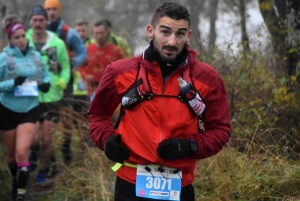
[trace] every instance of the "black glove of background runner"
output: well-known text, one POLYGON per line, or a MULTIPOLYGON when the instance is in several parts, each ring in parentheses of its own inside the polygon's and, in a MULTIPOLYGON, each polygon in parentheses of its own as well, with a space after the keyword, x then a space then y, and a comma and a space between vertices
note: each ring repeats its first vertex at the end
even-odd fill
POLYGON ((38 89, 43 92, 45 93, 49 91, 50 85, 50 83, 42 83, 38 85, 38 89))
MULTIPOLYGON (((192 150, 191 145, 192 141, 191 141, 187 139, 182 139, 173 138, 169 139, 166 139, 159 143, 159 145, 157 149, 157 153, 160 158, 167 160, 172 160, 184 158, 195 154, 198 150, 198 146, 197 144, 194 148, 194 150, 192 150)), ((196 144, 195 143, 195 142, 192 143, 196 144)))
POLYGON ((26 78, 27 77, 21 76, 19 76, 15 78, 14 81, 14 86, 22 85, 26 78))
POLYGON ((128 160, 130 156, 129 150, 125 147, 120 144, 121 140, 121 136, 120 134, 116 134, 111 136, 106 140, 104 148, 105 155, 111 160, 115 162, 122 163, 125 161, 123 160, 128 160))

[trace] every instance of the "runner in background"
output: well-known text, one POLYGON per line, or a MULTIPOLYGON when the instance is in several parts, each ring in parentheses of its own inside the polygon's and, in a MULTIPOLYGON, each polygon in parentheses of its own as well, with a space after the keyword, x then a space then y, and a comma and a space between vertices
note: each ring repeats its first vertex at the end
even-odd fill
POLYGON ((22 201, 25 200, 26 188, 29 178, 29 165, 28 156, 29 150, 35 136, 38 131, 40 113, 38 96, 42 93, 46 93, 49 89, 51 81, 46 67, 39 53, 30 46, 25 36, 25 29, 16 16, 7 16, 4 21, 4 25, 10 43, 5 47, 3 52, 0 55, 0 128, 5 146, 6 146, 8 155, 8 165, 13 178, 12 183, 12 200, 22 201))
POLYGON ((32 151, 30 155, 30 168, 32 172, 37 166, 37 159, 39 156, 39 169, 37 177, 38 181, 41 185, 45 185, 45 178, 49 173, 49 176, 54 176, 57 172, 57 167, 56 163, 51 164, 51 159, 54 148, 54 133, 56 126, 60 118, 59 110, 61 106, 64 90, 70 78, 70 66, 68 53, 64 41, 58 38, 56 34, 46 29, 47 25, 47 11, 40 5, 34 6, 30 14, 30 25, 32 29, 28 30, 26 34, 30 45, 40 52, 41 55, 49 70, 52 84, 49 91, 46 93, 39 95, 40 105, 42 114, 40 120, 42 128, 40 136, 37 136, 36 144, 32 147, 32 151))
POLYGON ((82 19, 77 19, 79 20, 76 20, 74 29, 77 31, 80 36, 82 40, 85 44, 86 46, 92 43, 90 38, 89 37, 89 30, 88 26, 89 26, 87 21, 82 19))
MULTIPOLYGON (((63 104, 64 104, 61 110, 63 127, 64 127, 63 133, 64 137, 63 143, 61 148, 62 150, 63 159, 65 164, 68 165, 72 162, 72 155, 70 146, 71 142, 72 132, 73 125, 72 127, 73 117, 74 119, 73 110, 74 101, 73 92, 74 76, 76 69, 84 63, 86 59, 86 48, 79 35, 75 30, 64 23, 60 16, 61 9, 61 5, 59 0, 46 0, 44 3, 44 7, 47 11, 48 17, 49 22, 48 23, 47 29, 56 33, 65 43, 68 50, 72 72, 70 80, 64 92, 63 104)), ((53 161, 55 161, 55 158, 53 154, 53 161)))
POLYGON ((121 49, 112 43, 108 42, 109 31, 109 27, 105 21, 99 21, 94 24, 93 31, 93 36, 96 42, 91 44, 87 46, 87 59, 85 63, 79 69, 83 69, 85 73, 85 77, 84 77, 88 84, 90 93, 93 94, 99 83, 103 73, 107 65, 114 61, 119 59, 123 59, 123 54, 121 49))
MULTIPOLYGON (((108 28, 108 42, 110 42, 116 45, 121 48, 123 52, 124 58, 128 58, 132 56, 131 48, 130 48, 125 39, 119 36, 115 35, 112 31, 112 25, 110 21, 106 19, 104 19, 103 22, 107 24, 106 25, 108 28)), ((95 41, 95 38, 91 40, 94 44, 95 41)))

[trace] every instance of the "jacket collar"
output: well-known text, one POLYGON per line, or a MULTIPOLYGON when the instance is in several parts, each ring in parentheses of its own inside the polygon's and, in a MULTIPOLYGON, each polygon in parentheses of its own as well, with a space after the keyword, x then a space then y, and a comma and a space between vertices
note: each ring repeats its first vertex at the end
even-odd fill
MULTIPOLYGON (((49 43, 56 37, 55 33, 54 33, 50 31, 46 30, 47 38, 45 45, 42 47, 41 51, 42 51, 48 48, 49 47, 49 43)), ((30 33, 28 37, 29 42, 30 46, 34 47, 34 43, 32 35, 33 34, 33 30, 31 28, 28 33, 30 33)))
POLYGON ((41 51, 45 50, 49 47, 49 43, 53 40, 56 35, 54 33, 50 31, 46 31, 47 35, 47 39, 46 44, 42 47, 41 51))
POLYGON ((63 20, 61 19, 60 18, 60 22, 57 28, 56 33, 58 35, 59 35, 62 29, 63 24, 63 20))
MULTIPOLYGON (((158 62, 154 61, 150 62, 146 60, 145 61, 144 54, 145 50, 150 46, 148 45, 143 51, 141 55, 139 57, 138 55, 138 60, 143 66, 144 67, 149 70, 149 72, 153 71, 158 65, 158 62)), ((188 59, 185 64, 181 65, 179 69, 176 70, 180 70, 180 71, 186 68, 191 64, 192 64, 196 61, 196 57, 197 53, 195 50, 191 50, 188 44, 187 45, 187 46, 189 53, 188 59)))
MULTIPOLYGON (((17 57, 23 57, 23 53, 21 51, 18 47, 11 46, 9 43, 3 50, 5 52, 6 52, 11 55, 17 57)), ((25 56, 31 52, 33 51, 33 47, 30 45, 28 45, 28 49, 26 54, 25 56)))

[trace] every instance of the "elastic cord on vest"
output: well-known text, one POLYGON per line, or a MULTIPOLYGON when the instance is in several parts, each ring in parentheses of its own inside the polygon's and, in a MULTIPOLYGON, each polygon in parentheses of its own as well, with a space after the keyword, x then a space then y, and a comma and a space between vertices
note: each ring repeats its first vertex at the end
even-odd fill
POLYGON ((145 168, 145 170, 150 173, 151 173, 152 177, 154 177, 152 173, 151 168, 150 169, 147 165, 145 168))
MULTIPOLYGON (((137 165, 135 164, 133 164, 125 162, 123 164, 119 163, 117 163, 112 167, 110 168, 115 172, 120 169, 123 165, 134 168, 137 168, 137 165)), ((166 179, 164 175, 161 174, 164 172, 165 172, 165 170, 162 165, 153 165, 158 167, 157 169, 164 178, 166 179)), ((175 174, 179 174, 177 175, 179 176, 181 180, 182 179, 179 173, 180 169, 178 168, 177 168, 171 173, 175 174)), ((152 177, 154 177, 152 173, 151 168, 147 166, 145 166, 145 170, 150 173, 151 173, 152 177)))

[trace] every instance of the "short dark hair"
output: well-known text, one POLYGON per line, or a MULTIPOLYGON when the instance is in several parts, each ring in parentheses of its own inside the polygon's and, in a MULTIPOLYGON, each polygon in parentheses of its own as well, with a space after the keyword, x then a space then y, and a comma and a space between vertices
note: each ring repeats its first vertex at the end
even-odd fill
POLYGON ((112 28, 112 23, 107 19, 102 20, 106 23, 109 28, 112 28))
POLYGON ((98 22, 94 23, 94 27, 97 27, 103 25, 107 31, 108 27, 109 28, 108 24, 103 20, 99 20, 101 21, 96 21, 98 22))
POLYGON ((183 6, 177 3, 171 2, 166 2, 161 5, 154 10, 153 16, 151 22, 151 24, 154 28, 157 23, 159 19, 165 16, 175 20, 184 20, 188 21, 188 25, 190 26, 190 16, 189 12, 186 7, 183 6))
POLYGON ((75 21, 75 25, 80 26, 84 25, 88 26, 88 22, 86 20, 82 19, 78 19, 75 21))

